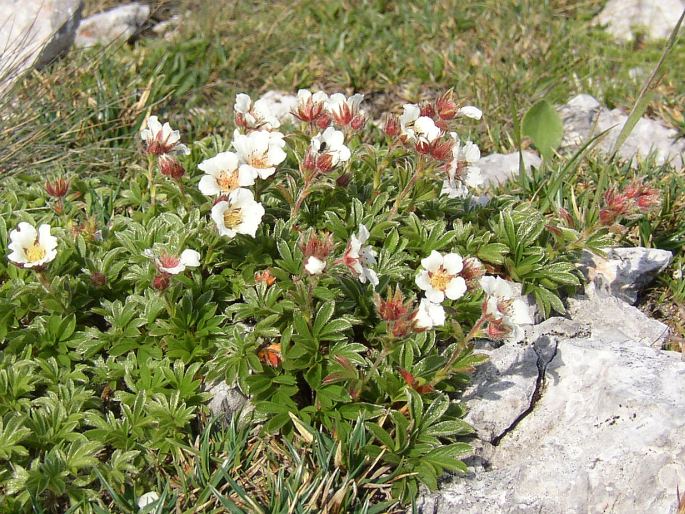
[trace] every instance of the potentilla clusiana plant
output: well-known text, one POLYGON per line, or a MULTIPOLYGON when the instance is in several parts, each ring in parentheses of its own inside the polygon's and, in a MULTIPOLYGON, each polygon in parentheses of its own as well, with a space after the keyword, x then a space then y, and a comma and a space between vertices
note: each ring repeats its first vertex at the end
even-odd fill
MULTIPOLYGON (((209 387, 223 382, 249 399, 256 434, 303 446, 325 435, 335 446, 335 465, 342 469, 364 469, 364 476, 382 476, 383 490, 391 497, 408 501, 416 496, 420 483, 434 488, 443 471, 464 471, 465 440, 471 429, 461 418, 460 394, 481 357, 473 349, 479 337, 505 342, 520 336, 521 326, 533 321, 509 281, 521 281, 545 315, 561 309, 560 289, 578 284, 574 264, 560 258, 559 241, 544 215, 529 206, 494 197, 488 205, 476 205, 469 196, 485 187, 478 168, 477 125, 482 113, 449 91, 430 101, 404 105, 381 115, 378 129, 360 94, 300 90, 292 121, 279 119, 266 102, 239 93, 235 101, 235 125, 193 143, 153 115, 145 120, 135 142, 142 143, 140 161, 113 187, 78 179, 39 188, 34 197, 61 203, 59 209, 30 209, 11 219, 12 232, 0 224, 0 237, 7 250, 4 291, 13 290, 10 300, 0 303, 0 335, 7 339, 8 356, 0 356, 0 374, 15 369, 40 376, 0 402, 3 426, 31 428, 15 430, 9 451, 13 462, 11 487, 20 507, 47 500, 61 506, 84 499, 107 509, 109 498, 91 490, 100 481, 135 502, 158 503, 173 497, 193 509, 192 498, 176 492, 179 480, 152 480, 149 468, 168 478, 187 468, 198 455, 193 448, 209 421, 209 387), (61 479, 47 494, 32 477, 58 469, 61 479), (351 445, 362 433, 361 462, 354 461, 351 445)), ((648 187, 637 184, 606 199, 610 208, 622 214, 625 201, 641 210, 655 203, 648 187)), ((216 469, 224 460, 202 452, 209 468, 216 469)), ((357 502, 351 486, 345 498, 357 502)))

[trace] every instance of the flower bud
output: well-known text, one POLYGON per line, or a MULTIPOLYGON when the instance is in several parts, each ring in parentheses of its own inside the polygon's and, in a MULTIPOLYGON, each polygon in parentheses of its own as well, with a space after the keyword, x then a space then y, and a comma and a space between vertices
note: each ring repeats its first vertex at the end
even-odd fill
POLYGON ((243 113, 237 112, 235 115, 235 125, 242 128, 246 128, 247 127, 247 123, 245 119, 245 117, 243 113))
POLYGON ((567 226, 572 227, 574 227, 575 224, 573 218, 570 213, 569 211, 564 208, 559 208, 558 213, 561 219, 565 222, 567 226))
POLYGON ((272 274, 268 268, 261 272, 255 272, 255 282, 259 283, 261 282, 265 283, 268 287, 272 285, 276 282, 276 278, 272 274))
POLYGON ((485 269, 480 260, 474 257, 468 257, 463 260, 463 267, 460 274, 466 282, 468 290, 476 289, 479 285, 480 278, 485 275, 485 269))
POLYGON ((425 116, 431 118, 435 117, 435 110, 432 104, 427 102, 423 102, 419 107, 420 107, 420 116, 425 116))
POLYGON ((436 100, 435 106, 438 116, 443 120, 450 120, 454 118, 457 114, 458 108, 453 98, 453 90, 449 90, 443 94, 436 100))
POLYGON ((314 171, 316 168, 316 157, 314 153, 309 149, 305 155, 304 159, 302 163, 302 169, 309 171, 314 171))
POLYGON ((316 118, 315 123, 318 128, 322 130, 325 130, 331 124, 331 120, 330 116, 326 113, 322 113, 319 117, 316 118))
POLYGON ((345 173, 341 175, 336 179, 336 184, 338 187, 345 188, 348 186, 351 180, 352 176, 348 173, 345 173))
POLYGON ((359 113, 353 117, 350 123, 351 128, 356 131, 362 130, 364 127, 366 122, 366 118, 363 114, 359 113))
POLYGON ((436 139, 430 146, 430 152, 431 156, 440 161, 449 161, 452 157, 452 152, 454 144, 454 140, 450 138, 445 140, 436 139))
POLYGON ((159 291, 164 291, 169 287, 170 281, 170 275, 166 273, 159 273, 153 278, 152 285, 153 288, 159 291))
POLYGON ((90 276, 90 278, 92 285, 99 288, 105 286, 107 282, 107 278, 103 273, 99 272, 93 272, 90 276))
POLYGON ((328 153, 323 153, 317 157, 316 162, 316 168, 320 171, 324 173, 330 171, 333 167, 332 155, 328 153))
POLYGON ((52 181, 46 181, 45 186, 45 190, 50 197, 59 198, 63 198, 68 192, 70 183, 66 178, 60 177, 52 181))
POLYGON ((390 137, 396 137, 400 132, 400 120, 398 116, 391 114, 386 117, 384 125, 383 130, 386 135, 390 137))
POLYGON ((428 141, 421 139, 415 144, 416 151, 420 154, 425 155, 430 154, 431 149, 431 145, 428 141))
POLYGON ((173 157, 168 154, 163 154, 158 158, 158 163, 160 171, 163 175, 175 180, 179 180, 185 173, 185 169, 178 159, 173 157))

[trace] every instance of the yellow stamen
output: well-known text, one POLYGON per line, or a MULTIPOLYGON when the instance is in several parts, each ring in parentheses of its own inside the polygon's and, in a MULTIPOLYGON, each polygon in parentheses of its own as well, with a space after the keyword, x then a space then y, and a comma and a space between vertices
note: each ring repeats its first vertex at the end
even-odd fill
POLYGON ((223 216, 224 224, 228 228, 233 229, 242 222, 241 208, 230 208, 225 211, 223 216))
POLYGON ((237 170, 232 172, 226 171, 222 171, 216 178, 217 183, 219 187, 222 192, 231 192, 239 187, 238 178, 238 174, 237 170))
POLYGON ((453 275, 449 274, 442 266, 437 271, 429 274, 429 282, 433 288, 439 291, 444 291, 450 282, 453 278, 453 275))
POLYGON ((259 154, 255 153, 251 154, 250 159, 250 165, 255 168, 262 169, 271 167, 268 161, 268 157, 266 151, 265 153, 259 154))
POLYGON ((35 262, 40 260, 45 257, 46 253, 45 249, 36 242, 31 246, 25 249, 25 253, 28 261, 31 262, 35 262))

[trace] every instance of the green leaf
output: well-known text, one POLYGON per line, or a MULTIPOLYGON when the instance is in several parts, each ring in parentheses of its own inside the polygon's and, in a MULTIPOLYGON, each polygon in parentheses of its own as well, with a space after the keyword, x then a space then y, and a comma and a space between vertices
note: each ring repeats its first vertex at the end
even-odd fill
POLYGON ((522 126, 523 134, 531 138, 538 150, 545 159, 549 159, 554 151, 558 148, 561 143, 563 135, 563 124, 559 115, 551 104, 546 100, 542 100, 530 108, 524 116, 522 126))

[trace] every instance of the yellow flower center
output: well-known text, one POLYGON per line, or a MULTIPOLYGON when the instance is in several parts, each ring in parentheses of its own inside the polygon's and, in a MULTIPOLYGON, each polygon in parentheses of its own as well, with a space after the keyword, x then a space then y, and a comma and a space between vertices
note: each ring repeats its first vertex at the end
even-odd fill
POLYGON ((223 192, 230 192, 238 188, 239 185, 238 180, 238 173, 236 169, 235 171, 231 172, 227 171, 223 171, 217 176, 216 180, 220 190, 223 192))
POLYGON ((449 274, 442 266, 435 272, 429 273, 429 282, 433 288, 440 291, 444 291, 449 283, 453 279, 453 275, 449 274))
POLYGON ((267 153, 263 153, 259 154, 254 152, 250 157, 250 164, 253 168, 263 169, 271 167, 268 161, 267 153))
POLYGON ((241 223, 242 219, 241 208, 230 208, 225 211, 223 216, 224 224, 228 228, 232 229, 241 223))
POLYGON ((45 249, 36 242, 31 246, 25 249, 25 253, 28 261, 31 262, 35 262, 41 260, 46 254, 45 249))

